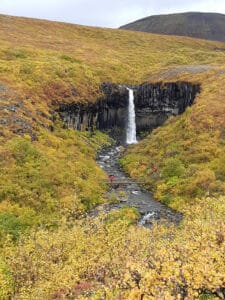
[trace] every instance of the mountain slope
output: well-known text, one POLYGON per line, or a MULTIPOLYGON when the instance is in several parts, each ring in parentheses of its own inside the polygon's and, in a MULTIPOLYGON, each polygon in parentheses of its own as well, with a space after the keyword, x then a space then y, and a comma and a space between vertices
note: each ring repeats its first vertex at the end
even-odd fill
POLYGON ((102 82, 106 81, 127 84, 134 84, 146 81, 159 70, 166 69, 170 66, 176 66, 192 64, 222 65, 225 59, 225 44, 197 40, 180 37, 170 37, 153 35, 149 34, 97 28, 54 22, 33 19, 13 17, 0 15, 0 81, 1 85, 0 96, 10 100, 11 109, 4 106, 0 113, 0 130, 5 137, 10 132, 24 132, 24 130, 30 134, 34 121, 50 127, 50 107, 56 108, 59 103, 83 101, 95 101, 100 94, 99 87, 102 82), (15 119, 15 105, 18 114, 15 119), (4 109, 8 109, 8 114, 4 114, 4 109))
POLYGON ((183 36, 187 36, 202 39, 222 41, 225 42, 225 15, 216 13, 210 13, 188 12, 190 13, 185 13, 165 15, 160 15, 152 16, 142 19, 136 21, 128 24, 121 27, 121 29, 126 29, 134 31, 138 31, 154 33, 163 34, 183 36))
POLYGON ((225 299, 225 270, 224 265, 225 233, 225 198, 225 162, 224 157, 225 141, 225 44, 189 38, 96 28, 0 15, 0 202, 0 299, 173 299, 225 299), (86 211, 95 205, 106 201, 107 187, 105 183, 106 176, 95 162, 96 153, 100 146, 110 143, 106 136, 98 132, 81 132, 64 128, 57 117, 53 118, 53 114, 59 105, 81 101, 96 101, 100 95, 99 85, 105 81, 126 84, 173 81, 185 81, 201 84, 201 92, 193 105, 181 116, 170 118, 164 126, 156 130, 139 144, 131 146, 122 162, 131 176, 138 179, 154 192, 157 198, 183 213, 185 218, 179 227, 156 225, 150 230, 137 226, 131 226, 132 212, 128 210, 115 212, 110 217, 86 218, 86 211), (152 162, 158 167, 159 172, 153 175, 150 168, 152 162))

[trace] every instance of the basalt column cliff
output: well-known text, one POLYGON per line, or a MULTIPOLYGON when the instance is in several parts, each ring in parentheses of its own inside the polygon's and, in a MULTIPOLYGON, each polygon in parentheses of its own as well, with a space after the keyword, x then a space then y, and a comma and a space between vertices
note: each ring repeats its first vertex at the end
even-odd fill
MULTIPOLYGON (((136 115, 136 121, 137 133, 144 131, 149 131, 161 125, 172 115, 182 114, 188 106, 192 106, 197 93, 200 92, 200 86, 185 82, 178 82, 176 83, 160 83, 150 84, 148 83, 131 87, 134 91, 134 99, 136 115)), ((122 133, 121 137, 124 138, 124 131, 127 125, 129 91, 125 85, 119 85, 108 83, 104 83, 101 88, 103 96, 102 98, 97 100, 96 103, 86 104, 77 104, 61 105, 58 112, 67 127, 73 128, 77 130, 91 130, 96 129, 104 131, 109 130, 118 130, 122 133)))
POLYGON ((135 99, 136 119, 137 133, 140 133, 142 131, 149 131, 163 124, 170 116, 174 115, 178 115, 183 113, 187 107, 192 105, 196 96, 200 91, 200 86, 184 82, 178 82, 176 83, 169 83, 143 84, 135 88, 135 99))

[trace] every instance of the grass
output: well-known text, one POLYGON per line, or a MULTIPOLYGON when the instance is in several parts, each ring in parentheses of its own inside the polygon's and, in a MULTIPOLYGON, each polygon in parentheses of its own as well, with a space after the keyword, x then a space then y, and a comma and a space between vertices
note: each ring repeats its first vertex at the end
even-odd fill
POLYGON ((45 299, 75 297, 94 299, 106 298, 140 299, 152 295, 149 299, 182 299, 183 295, 188 299, 196 299, 207 292, 217 298, 224 290, 224 214, 225 170, 224 152, 225 123, 224 119, 225 105, 225 73, 225 44, 207 41, 97 28, 0 15, 0 164, 1 168, 0 179, 0 272, 1 298, 45 299), (104 194, 107 189, 103 184, 105 176, 95 162, 96 151, 101 146, 110 142, 106 136, 98 132, 93 135, 62 129, 60 122, 52 123, 51 114, 60 104, 81 101, 96 101, 100 94, 99 86, 104 80, 116 83, 134 84, 146 81, 166 81, 184 80, 201 84, 201 94, 195 99, 195 104, 181 116, 170 118, 164 126, 157 129, 139 144, 130 147, 122 163, 133 178, 145 180, 147 188, 152 189, 158 199, 185 214, 184 222, 178 228, 157 226, 150 231, 132 225, 138 217, 137 212, 127 208, 112 214, 108 223, 103 220, 80 220, 83 214, 96 204, 104 202, 104 194), (194 66, 203 65, 214 67, 203 72, 191 71, 183 66, 194 66), (149 165, 152 161, 159 169, 157 176, 152 176, 149 165), (180 68, 178 73, 172 70, 180 68))
POLYGON ((225 122, 224 118, 225 104, 224 97, 225 89, 224 87, 225 75, 219 76, 211 76, 202 83, 202 91, 195 100, 195 104, 191 107, 181 116, 170 118, 165 125, 157 129, 139 144, 130 148, 125 156, 121 161, 128 173, 133 177, 145 181, 148 188, 154 191, 155 197, 174 208, 181 211, 188 206, 195 203, 195 199, 205 197, 209 195, 217 197, 225 192, 224 179, 225 179, 224 160, 224 153, 225 149, 224 140, 225 122), (153 174, 150 165, 154 164, 159 170, 158 174, 153 174))
POLYGON ((0 126, 0 130, 3 136, 8 136, 13 132, 20 132, 22 127, 29 134, 38 125, 51 126, 49 111, 58 107, 59 103, 68 103, 80 101, 96 101, 100 94, 99 87, 102 82, 107 81, 126 84, 134 84, 147 81, 161 70, 180 65, 190 65, 206 64, 218 67, 224 65, 225 57, 225 44, 180 37, 172 37, 141 33, 130 32, 119 30, 105 29, 68 24, 0 15, 0 81, 3 89, 0 89, 0 98, 4 108, 0 113, 0 117, 4 118, 3 123, 8 126, 0 126), (17 115, 23 120, 18 120, 13 112, 7 109, 9 103, 18 105, 19 101, 20 105, 17 109, 17 115), (26 126, 21 126, 22 121, 26 122, 26 126))

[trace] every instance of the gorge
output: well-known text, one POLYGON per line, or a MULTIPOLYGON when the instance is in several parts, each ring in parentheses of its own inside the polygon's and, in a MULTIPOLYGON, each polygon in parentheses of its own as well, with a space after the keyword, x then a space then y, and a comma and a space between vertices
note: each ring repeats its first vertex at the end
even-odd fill
MULTIPOLYGON (((148 83, 137 86, 129 86, 104 83, 101 87, 103 95, 96 103, 86 104, 78 104, 62 105, 58 111, 66 127, 72 128, 83 131, 87 130, 91 131, 95 129, 105 131, 114 137, 119 144, 125 145, 136 144, 139 136, 143 132, 148 132, 164 123, 170 116, 182 114, 188 106, 192 105, 196 96, 200 91, 200 85, 183 82, 178 82, 176 83, 158 83, 150 84, 148 83)), ((98 206, 88 214, 96 218, 99 210, 108 213, 127 207, 134 208, 138 212, 139 216, 138 224, 150 228, 154 220, 162 221, 165 220, 177 224, 181 221, 182 215, 172 210, 155 200, 152 194, 130 178, 120 167, 119 160, 122 155, 120 147, 113 146, 104 148, 99 152, 97 161, 99 165, 105 172, 109 176, 113 176, 115 182, 110 185, 107 195, 109 203, 98 206), (110 199, 114 197, 118 198, 116 203, 110 203, 110 199), (121 194, 126 195, 121 198, 121 194)))
POLYGON ((131 93, 131 88, 134 98, 134 102, 136 130, 138 136, 145 131, 149 132, 153 129, 163 124, 170 116, 182 114, 188 106, 192 105, 196 96, 200 91, 200 85, 187 82, 170 82, 164 83, 161 82, 157 83, 146 83, 128 88, 124 85, 120 85, 109 83, 103 83, 101 86, 102 97, 94 103, 82 103, 62 104, 57 110, 66 127, 84 131, 86 130, 91 131, 95 129, 103 131, 110 131, 111 135, 123 143, 126 139, 126 129, 128 126, 129 93, 131 93))
MULTIPOLYGON (((104 204, 97 206, 87 214, 92 217, 98 217, 99 211, 107 214, 127 208, 133 208, 138 215, 137 225, 143 226, 151 229, 154 221, 161 222, 161 223, 165 222, 169 224, 174 224, 178 225, 182 219, 182 214, 175 211, 166 206, 155 199, 153 193, 147 190, 138 182, 136 182, 125 173, 120 164, 119 161, 123 154, 123 147, 118 147, 114 145, 114 146, 104 148, 98 153, 97 162, 101 169, 109 176, 111 173, 114 177, 114 181, 109 185, 109 189, 106 195, 108 201, 104 204)), ((129 143, 136 143, 136 140, 129 140, 129 143)))
POLYGON ((225 239, 225 76, 225 44, 189 38, 84 26, 0 15, 0 35, 1 39, 0 56, 0 215, 0 299, 91 299, 193 299, 225 299, 225 268, 224 261, 225 239), (130 133, 133 141, 139 143, 126 146, 130 133), (118 142, 113 143, 110 136, 114 137, 118 142))

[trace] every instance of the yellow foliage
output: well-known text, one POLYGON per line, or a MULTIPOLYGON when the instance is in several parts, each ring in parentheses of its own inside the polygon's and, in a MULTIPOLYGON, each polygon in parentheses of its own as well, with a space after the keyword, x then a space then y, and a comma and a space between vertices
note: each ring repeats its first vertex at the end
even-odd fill
POLYGON ((219 196, 225 192, 224 144, 225 130, 224 114, 225 108, 224 44, 220 43, 194 39, 87 27, 60 23, 9 17, 0 15, 0 99, 4 104, 1 111, 0 178, 0 240, 1 244, 0 273, 0 298, 5 299, 147 299, 200 299, 205 296, 222 300, 225 296, 225 266, 224 262, 225 240, 225 198, 219 196), (157 225, 151 230, 132 225, 138 217, 134 210, 127 209, 94 219, 82 218, 83 213, 95 205, 104 201, 105 186, 102 182, 105 176, 95 163, 95 155, 100 146, 109 142, 105 136, 99 133, 93 134, 62 130, 58 123, 52 133, 43 128, 52 127, 51 114, 62 103, 73 103, 79 101, 95 101, 100 95, 99 86, 104 80, 122 84, 136 84, 146 81, 167 80, 167 76, 173 80, 184 80, 201 84, 201 93, 197 98, 194 105, 181 116, 169 119, 163 127, 157 129, 141 143, 130 148, 125 158, 121 161, 132 177, 146 181, 145 187, 152 189, 160 200, 184 213, 184 220, 178 227, 157 225), (206 72, 185 72, 184 64, 197 66, 204 64, 213 68, 206 72), (159 172, 153 176, 149 166, 152 161, 158 168, 159 172), (23 137, 13 137, 15 133, 25 134, 23 137))
POLYGON ((225 214, 225 205, 224 198, 217 199, 207 198, 200 201, 187 211, 186 218, 179 227, 159 225, 155 224, 152 230, 136 226, 128 227, 126 220, 114 220, 114 222, 104 222, 105 216, 101 216, 97 219, 88 219, 75 222, 73 226, 64 222, 58 229, 53 230, 39 229, 22 238, 17 245, 7 244, 4 248, 2 253, 10 271, 15 286, 13 298, 35 299, 74 298, 83 299, 98 299, 97 295, 105 295, 106 299, 175 299, 197 299, 207 291, 215 298, 222 293, 225 286, 225 266, 224 261, 225 239, 225 226, 224 222, 225 214))

